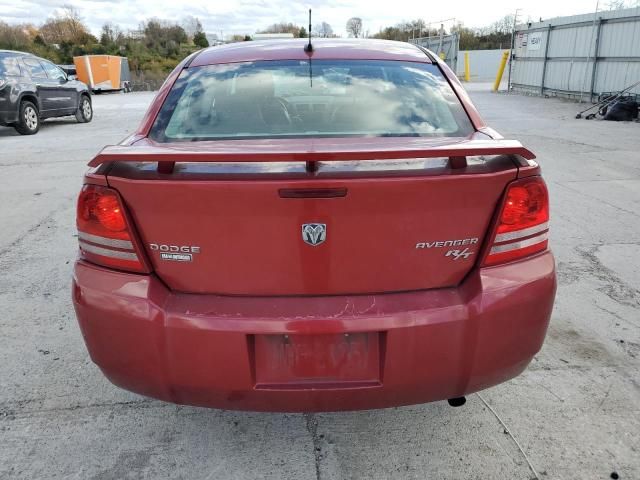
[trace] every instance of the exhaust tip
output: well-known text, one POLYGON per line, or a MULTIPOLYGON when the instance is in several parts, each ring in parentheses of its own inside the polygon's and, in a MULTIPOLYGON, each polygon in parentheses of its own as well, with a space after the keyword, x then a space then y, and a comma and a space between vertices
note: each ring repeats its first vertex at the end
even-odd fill
POLYGON ((449 405, 452 407, 459 407, 463 406, 466 402, 466 397, 462 396, 464 397, 460 397, 449 399, 447 400, 449 405))

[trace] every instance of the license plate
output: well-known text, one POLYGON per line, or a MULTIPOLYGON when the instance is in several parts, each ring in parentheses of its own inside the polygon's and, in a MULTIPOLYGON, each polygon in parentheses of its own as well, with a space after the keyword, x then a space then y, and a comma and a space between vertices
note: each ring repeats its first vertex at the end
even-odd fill
POLYGON ((377 332, 361 333, 309 335, 257 335, 253 337, 256 388, 320 388, 345 387, 344 383, 354 386, 376 385, 380 383, 380 343, 381 335, 377 332))

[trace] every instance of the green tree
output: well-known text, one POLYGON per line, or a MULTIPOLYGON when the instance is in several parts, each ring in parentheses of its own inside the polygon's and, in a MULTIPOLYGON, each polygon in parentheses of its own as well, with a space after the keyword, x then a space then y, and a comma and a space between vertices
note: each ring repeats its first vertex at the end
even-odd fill
POLYGON ((125 41, 125 37, 123 33, 118 26, 111 23, 107 23, 102 26, 101 31, 100 39, 99 41, 102 46, 108 49, 117 50, 119 46, 124 45, 125 41))
POLYGON ((201 48, 205 48, 209 46, 209 43, 206 37, 205 33, 200 31, 201 32, 196 32, 193 37, 193 43, 197 46, 201 48))
MULTIPOLYGON (((281 22, 279 23, 273 24, 258 33, 291 33, 295 37, 301 38, 303 35, 300 34, 301 29, 304 29, 292 23, 281 22)), ((306 30, 304 30, 305 34, 306 37, 306 30)))
POLYGON ((151 19, 141 26, 144 34, 144 42, 149 49, 166 56, 174 57, 180 54, 180 44, 188 42, 188 38, 186 33, 182 27, 176 24, 156 19, 151 19))

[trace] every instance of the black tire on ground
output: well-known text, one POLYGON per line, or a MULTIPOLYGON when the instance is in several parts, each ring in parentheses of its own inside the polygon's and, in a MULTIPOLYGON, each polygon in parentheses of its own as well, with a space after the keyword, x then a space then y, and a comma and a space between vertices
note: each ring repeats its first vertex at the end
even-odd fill
POLYGON ((80 123, 86 123, 91 122, 93 115, 92 103, 88 95, 81 95, 78 108, 75 114, 76 119, 80 123))
POLYGON ((32 135, 38 132, 40 127, 40 119, 37 106, 33 103, 24 99, 20 105, 18 121, 15 123, 14 127, 17 132, 23 135, 32 135))

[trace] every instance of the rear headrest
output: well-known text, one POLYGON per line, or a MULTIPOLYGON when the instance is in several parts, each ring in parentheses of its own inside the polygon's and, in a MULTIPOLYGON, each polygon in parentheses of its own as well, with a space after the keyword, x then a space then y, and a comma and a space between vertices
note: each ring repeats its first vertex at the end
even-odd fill
POLYGON ((215 90, 212 88, 207 88, 201 85, 193 92, 190 107, 190 118, 199 121, 207 122, 212 112, 215 99, 215 90))

